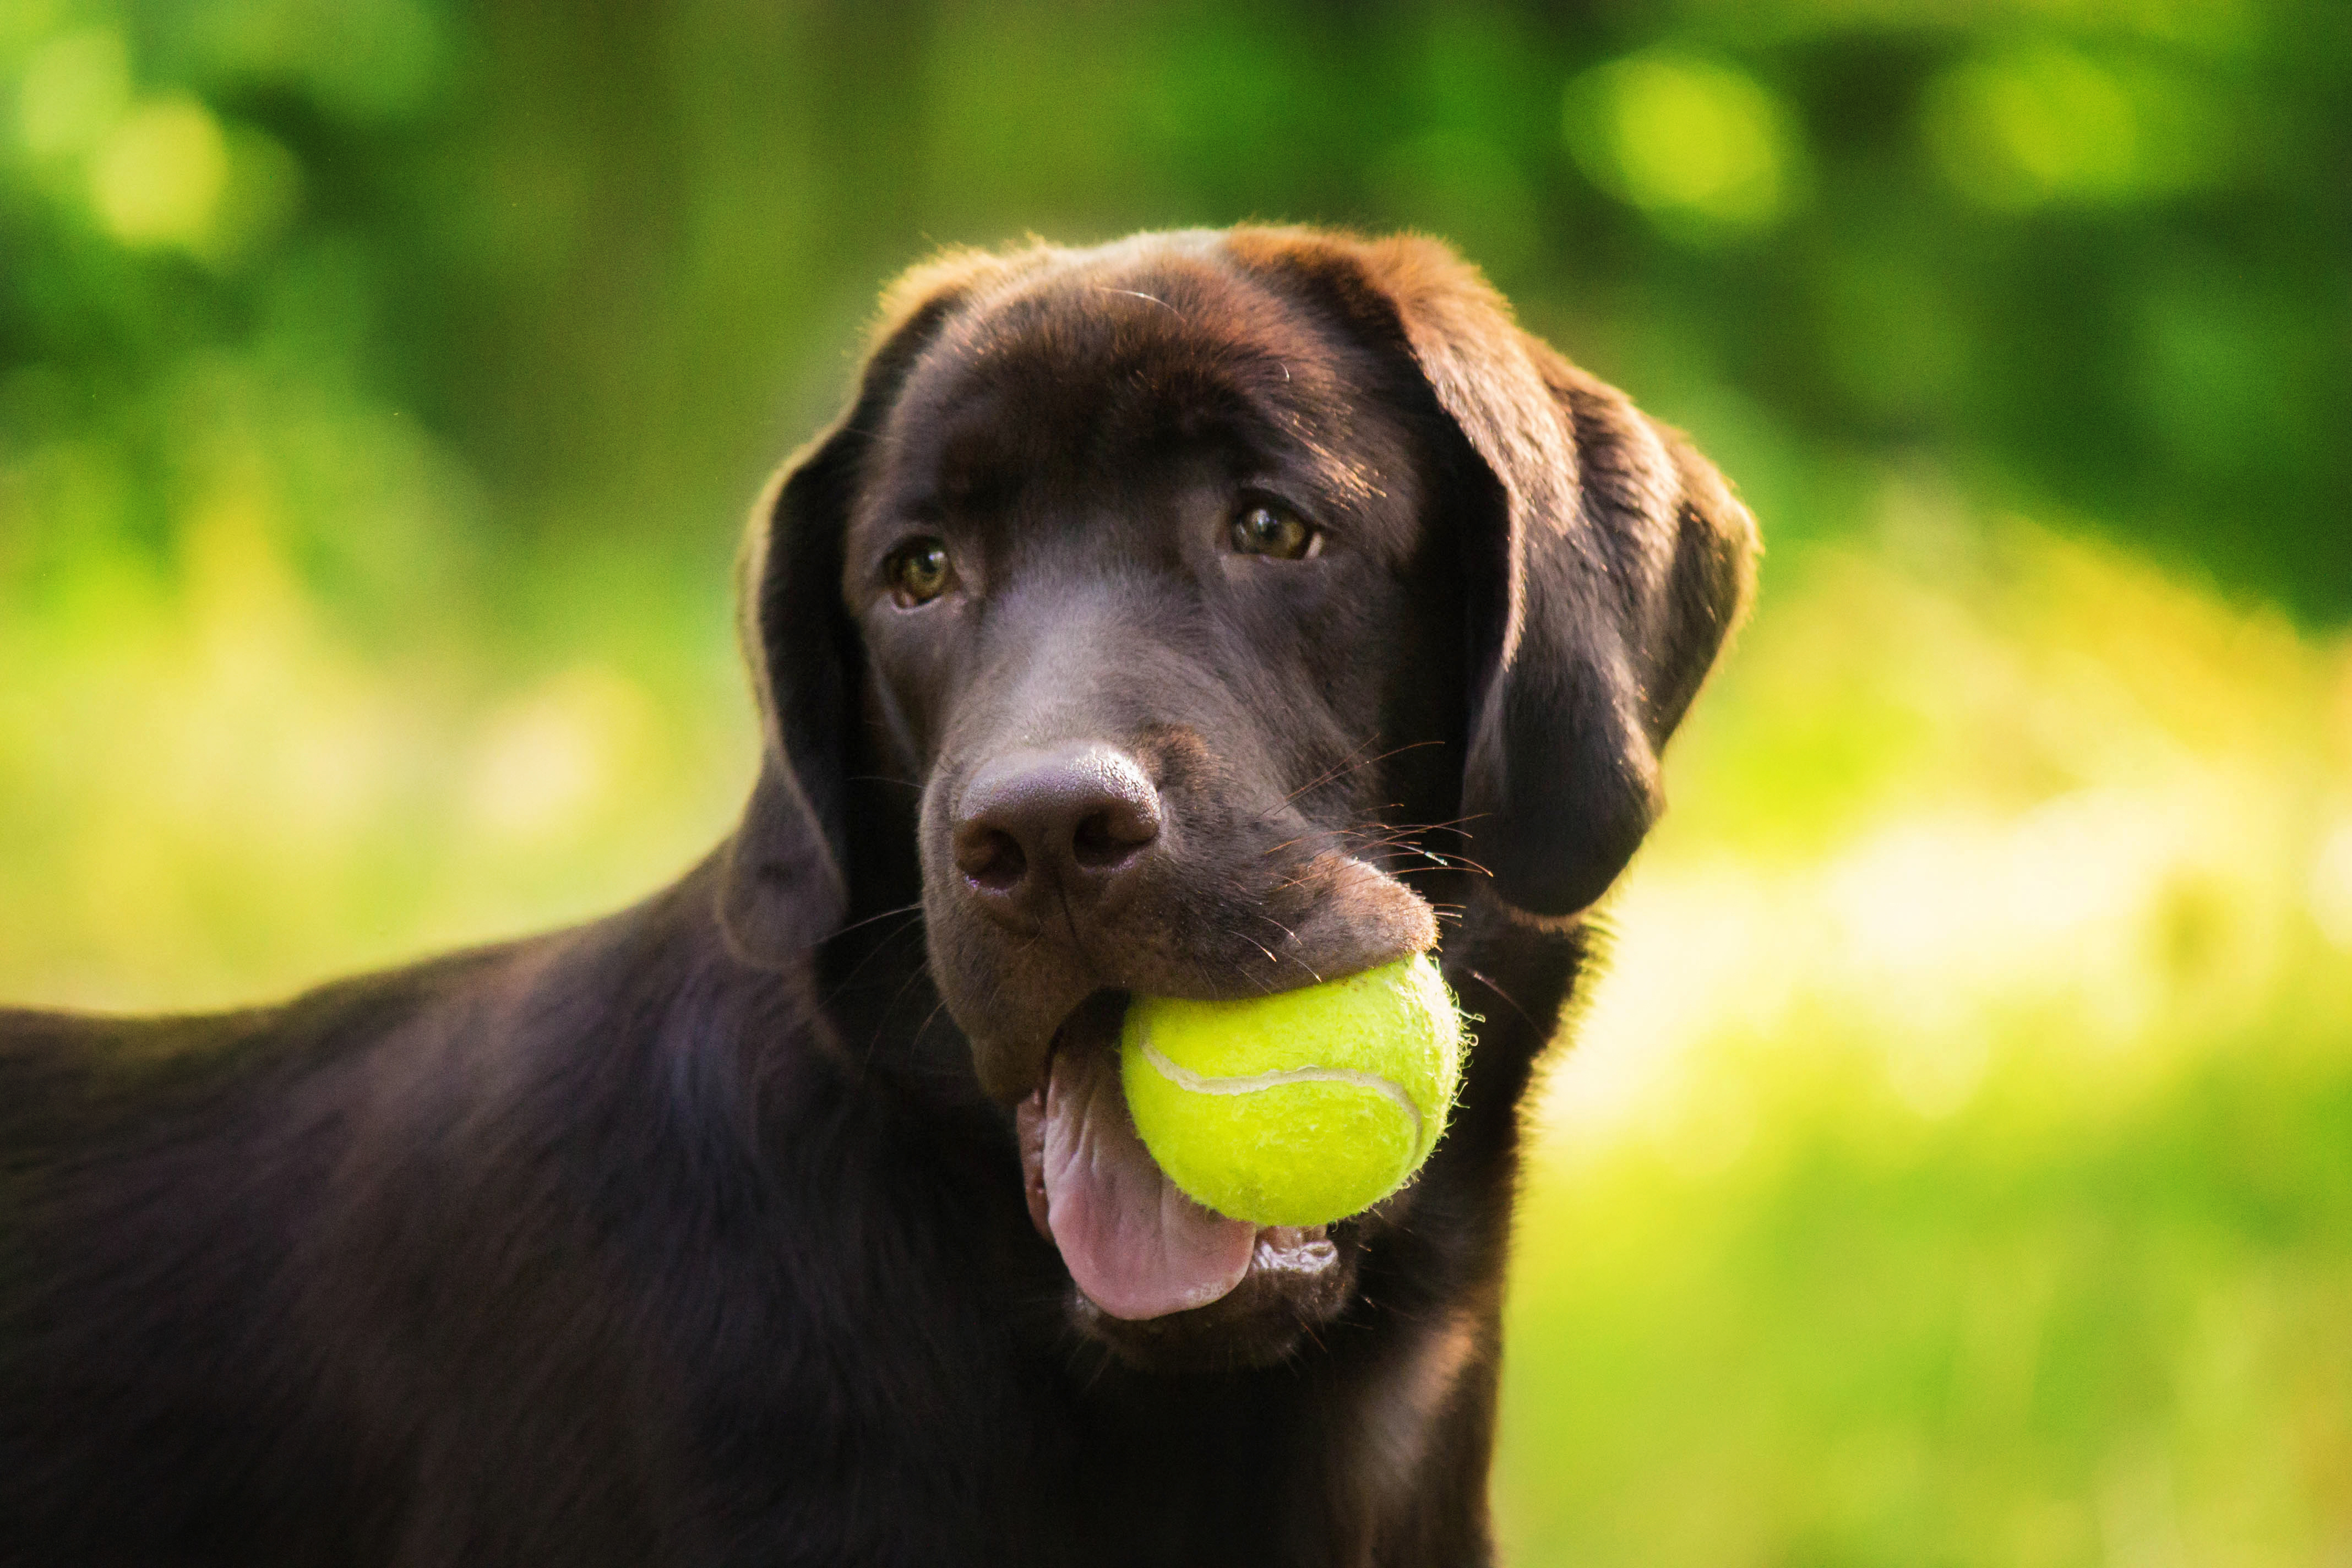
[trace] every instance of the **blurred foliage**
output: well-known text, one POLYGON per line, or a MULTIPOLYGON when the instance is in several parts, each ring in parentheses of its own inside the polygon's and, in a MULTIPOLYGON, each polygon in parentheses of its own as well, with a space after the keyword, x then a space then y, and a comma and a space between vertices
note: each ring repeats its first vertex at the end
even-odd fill
POLYGON ((753 752, 725 587, 740 512, 766 468, 832 413, 878 282, 936 245, 1274 218, 1433 229, 1484 265, 1535 329, 1693 434, 1742 486, 1773 541, 1763 609, 1669 763, 1680 805, 1616 902, 1617 963, 1543 1106, 1516 1291, 1498 1504, 1521 1563, 2144 1563, 2352 1561, 2352 11, 2335 0, 1694 0, 1572 5, 653 4, 580 8, 535 0, 18 0, 0 9, 0 995, 89 1005, 207 1005, 606 908, 658 883, 725 831, 753 752))
POLYGON ((596 8, 403 0, 17 0, 0 25, 11 132, 0 168, 0 397, 11 592, 51 594, 89 557, 134 548, 168 571, 210 495, 258 488, 305 576, 355 605, 475 613, 480 576, 529 573, 596 535, 709 563, 760 471, 827 405, 875 281, 931 244, 1271 217, 1429 227, 1455 238, 1546 332, 1721 450, 1786 538, 1855 526, 1851 468, 1894 452, 1933 451, 1986 497, 2057 508, 2315 617, 2352 607, 2352 14, 2332 0, 1986 0, 1978 5, 1805 0, 1661 6, 909 5, 891 8, 730 3, 596 8))

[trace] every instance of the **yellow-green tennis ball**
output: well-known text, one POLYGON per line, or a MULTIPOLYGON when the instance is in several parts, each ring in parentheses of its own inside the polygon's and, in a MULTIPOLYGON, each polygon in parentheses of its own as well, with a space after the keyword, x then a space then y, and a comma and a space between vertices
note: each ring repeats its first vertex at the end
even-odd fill
POLYGON ((1239 1002, 1137 997, 1126 1012, 1121 1042, 1122 1081, 1131 1116, 1147 1149, 1176 1186, 1217 1214, 1262 1225, 1312 1226, 1354 1215, 1401 1186, 1426 1160, 1443 1130, 1458 1080, 1463 1044, 1457 1009, 1433 963, 1425 953, 1332 982, 1239 1002))

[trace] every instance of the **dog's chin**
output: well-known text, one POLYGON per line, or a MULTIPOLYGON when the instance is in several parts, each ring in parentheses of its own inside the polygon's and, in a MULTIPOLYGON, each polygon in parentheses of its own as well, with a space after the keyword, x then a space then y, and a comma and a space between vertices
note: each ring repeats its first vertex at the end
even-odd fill
POLYGON ((1360 1251, 1359 1221, 1305 1226, 1258 1226, 1213 1214, 1173 1188, 1134 1131, 1120 1086, 1115 1045, 1127 994, 1108 990, 1087 999, 1055 1033, 1045 1082, 1017 1108, 1018 1131, 1028 1210, 1038 1232, 1056 1247, 1071 1279, 1066 1308, 1076 1330, 1132 1367, 1157 1373, 1202 1372, 1260 1366, 1284 1360, 1344 1309, 1352 1296, 1360 1251))

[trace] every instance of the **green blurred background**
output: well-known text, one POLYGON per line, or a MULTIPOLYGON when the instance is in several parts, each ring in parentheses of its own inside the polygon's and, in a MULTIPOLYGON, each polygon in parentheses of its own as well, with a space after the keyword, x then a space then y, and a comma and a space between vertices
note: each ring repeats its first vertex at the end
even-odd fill
POLYGON ((749 782, 755 740, 730 636, 728 568, 741 511, 768 466, 831 413, 879 281, 937 245, 1270 218, 1433 229, 1483 264, 1533 328, 1694 435, 1745 489, 1772 542, 1760 609, 1670 761, 1678 806, 1616 900, 1617 963, 1541 1102, 1514 1292, 1498 1510, 1520 1564, 2352 1564, 2352 10, 2336 0, 1704 0, 1554 5, 529 4, 413 0, 12 0, 0 9, 0 996, 85 1006, 210 1006, 613 907, 671 877, 724 831, 749 782))

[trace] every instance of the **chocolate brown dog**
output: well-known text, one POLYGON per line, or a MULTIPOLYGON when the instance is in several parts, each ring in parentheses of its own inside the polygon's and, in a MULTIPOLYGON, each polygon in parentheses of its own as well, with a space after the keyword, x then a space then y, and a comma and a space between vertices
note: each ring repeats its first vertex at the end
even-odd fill
POLYGON ((674 888, 599 924, 329 987, 276 1009, 151 1022, 0 1013, 0 1559, 14 1563, 1477 1563, 1490 1556, 1486 1500, 1518 1105, 1586 955, 1581 916, 1622 868, 1658 810, 1657 760, 1743 605, 1755 543, 1751 519, 1687 446, 1513 326, 1500 300, 1438 243, 1249 228, 937 260, 894 289, 854 403, 758 507, 744 561, 744 628, 765 731, 764 765, 738 833, 674 888), (1133 1138, 1107 1049, 1129 994, 1242 997, 1349 973, 1434 945, 1478 1033, 1451 1131, 1419 1180, 1366 1214, 1317 1230, 1252 1230, 1175 1194, 1133 1138))

